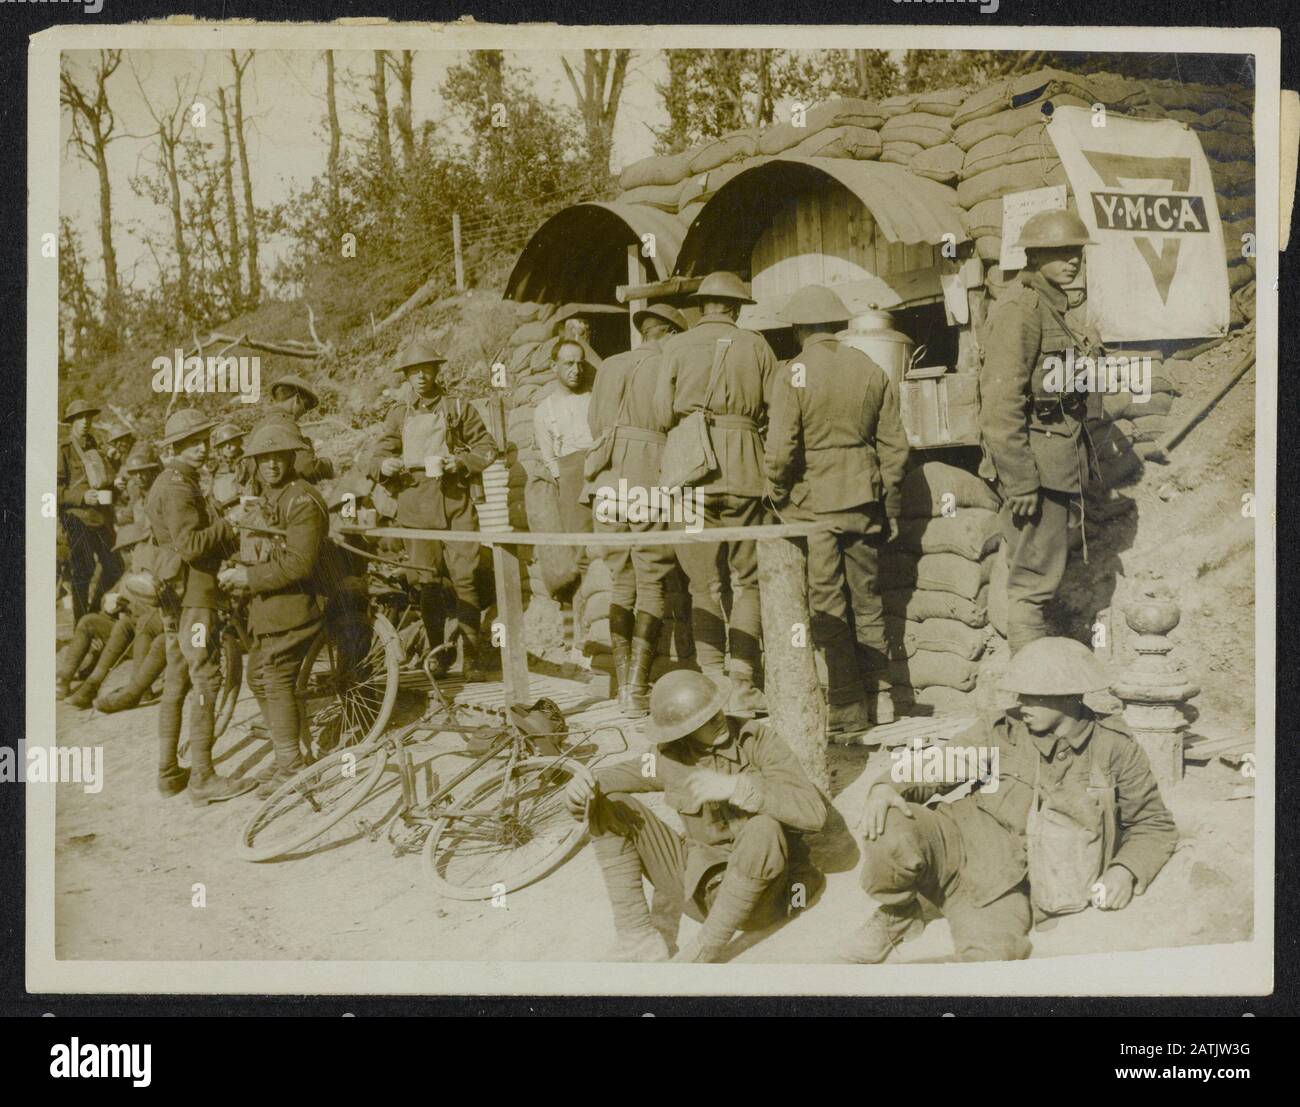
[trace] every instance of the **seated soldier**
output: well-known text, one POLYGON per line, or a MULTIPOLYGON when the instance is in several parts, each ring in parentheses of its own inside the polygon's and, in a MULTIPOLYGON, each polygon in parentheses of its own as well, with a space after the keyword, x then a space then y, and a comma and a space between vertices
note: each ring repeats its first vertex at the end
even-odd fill
POLYGON ((161 610, 153 599, 137 598, 130 586, 138 573, 145 572, 153 573, 157 551, 149 536, 147 524, 142 522, 139 526, 143 539, 132 547, 129 557, 129 572, 124 576, 122 592, 129 607, 134 630, 131 673, 127 683, 110 692, 100 691, 94 700, 95 709, 106 714, 130 709, 152 701, 152 689, 155 682, 164 672, 166 665, 166 643, 161 610))
POLYGON ((987 749, 983 764, 991 768, 962 799, 923 807, 927 798, 953 789, 961 782, 895 784, 884 778, 869 788, 864 814, 862 886, 879 906, 841 951, 843 959, 855 963, 881 963, 898 944, 923 930, 918 895, 935 903, 949 921, 957 957, 962 961, 1023 959, 1030 955, 1031 907, 1041 915, 1045 891, 1031 886, 1030 871, 1050 873, 1053 895, 1068 882, 1075 886, 1071 910, 1083 909, 1091 899, 1102 910, 1121 910, 1148 887, 1175 849, 1179 837, 1144 754, 1119 716, 1098 717, 1083 702, 1083 694, 1107 689, 1109 680, 1089 648, 1066 638, 1041 638, 1023 647, 1012 660, 1002 686, 1019 696, 1019 704, 989 725, 981 723, 951 740, 949 747, 987 749), (1083 838, 1101 842, 1095 872, 1079 871, 1071 882, 1072 857, 1058 858, 1032 830, 1045 810, 1059 828, 1063 819, 1078 826, 1083 838))
MULTIPOLYGON (((136 700, 150 687, 165 665, 165 653, 162 645, 157 649, 156 667, 149 669, 149 657, 154 641, 161 632, 161 615, 157 608, 142 607, 131 601, 129 594, 110 592, 104 598, 104 615, 112 620, 111 628, 92 671, 67 700, 70 705, 82 709, 97 705, 96 696, 101 686, 134 642, 133 660, 135 669, 149 672, 149 678, 136 700)), ((139 524, 128 524, 119 531, 114 549, 121 557, 130 558, 132 571, 152 562, 147 527, 139 524)), ((75 656, 71 646, 64 662, 71 668, 75 656)), ((60 676, 66 678, 66 670, 61 669, 60 676)), ((75 631, 74 642, 81 644, 75 631)))
POLYGON ((730 690, 698 672, 679 670, 666 674, 652 688, 646 735, 658 751, 591 772, 574 762, 565 802, 577 818, 588 811, 594 847, 609 894, 618 941, 612 960, 663 961, 671 955, 667 940, 653 925, 642 888, 642 876, 649 877, 660 900, 704 923, 696 938, 673 958, 679 962, 718 962, 736 930, 759 930, 787 917, 793 908, 805 906, 822 888, 825 878, 813 867, 801 834, 821 830, 827 815, 826 803, 788 747, 764 721, 741 723, 722 714, 730 690), (686 836, 676 833, 630 793, 659 792, 682 815, 686 836))
POLYGON ((323 613, 319 598, 318 568, 328 533, 328 511, 323 498, 313 485, 294 474, 295 457, 303 447, 302 437, 284 425, 269 424, 250 433, 243 456, 256 465, 256 475, 269 525, 284 531, 283 537, 260 545, 262 560, 257 564, 223 568, 217 576, 222 588, 244 590, 251 594, 247 624, 255 642, 249 658, 249 681, 271 735, 274 752, 274 769, 259 786, 259 795, 267 795, 303 767, 300 739, 302 706, 295 691, 299 673, 313 639, 322 625, 323 613))

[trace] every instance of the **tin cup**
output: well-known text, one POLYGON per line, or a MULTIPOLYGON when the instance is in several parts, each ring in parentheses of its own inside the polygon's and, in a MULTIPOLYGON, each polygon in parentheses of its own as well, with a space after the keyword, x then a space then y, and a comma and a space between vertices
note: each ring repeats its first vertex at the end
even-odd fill
POLYGON ((364 507, 357 510, 357 521, 359 526, 365 529, 370 529, 376 527, 378 522, 377 509, 364 507))
POLYGON ((113 501, 113 489, 102 489, 97 491, 97 500, 100 505, 110 505, 113 501))
POLYGON ((433 479, 438 479, 442 477, 444 470, 445 458, 437 455, 430 455, 425 458, 425 468, 426 476, 433 479))

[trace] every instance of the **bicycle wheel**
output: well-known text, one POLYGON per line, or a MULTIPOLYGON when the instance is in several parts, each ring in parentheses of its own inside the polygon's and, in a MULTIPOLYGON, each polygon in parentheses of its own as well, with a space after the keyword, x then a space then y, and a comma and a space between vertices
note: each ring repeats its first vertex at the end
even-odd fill
POLYGON ((565 807, 563 790, 571 775, 564 762, 548 758, 523 759, 510 770, 502 770, 474 790, 455 814, 438 819, 431 828, 423 853, 424 869, 442 896, 459 900, 478 900, 517 890, 548 874, 566 859, 586 834, 586 821, 575 820, 565 807))
POLYGON ((383 772, 388 756, 387 746, 380 745, 367 748, 340 750, 301 770, 270 795, 259 807, 242 829, 236 852, 240 858, 251 861, 271 860, 307 844, 343 819, 369 796, 383 772))
POLYGON ((342 668, 339 646, 324 629, 314 639, 301 669, 297 689, 303 703, 303 744, 309 757, 316 758, 335 749, 358 745, 375 740, 382 734, 392 715, 399 687, 402 646, 392 625, 382 614, 371 615, 369 645, 365 656, 351 669, 342 668))
POLYGON ((243 674, 243 650, 236 634, 223 631, 219 660, 221 677, 214 717, 214 738, 219 738, 224 732, 232 717, 241 691, 243 674))

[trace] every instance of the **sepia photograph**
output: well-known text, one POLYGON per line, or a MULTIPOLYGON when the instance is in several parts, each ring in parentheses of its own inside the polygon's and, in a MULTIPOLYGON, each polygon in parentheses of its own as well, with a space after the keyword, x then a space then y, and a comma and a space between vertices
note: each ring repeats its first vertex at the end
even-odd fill
POLYGON ((5 770, 27 790, 28 988, 47 992, 1264 995, 1273 989, 1274 542, 1279 158, 1278 31, 427 25, 160 24, 57 28, 31 40, 27 488, 42 517, 27 530, 27 731, 5 770))

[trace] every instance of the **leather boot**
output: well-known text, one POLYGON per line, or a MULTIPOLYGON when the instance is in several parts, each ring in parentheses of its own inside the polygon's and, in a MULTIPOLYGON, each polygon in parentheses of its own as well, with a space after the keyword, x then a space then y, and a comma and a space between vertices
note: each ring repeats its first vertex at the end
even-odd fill
POLYGON ((56 668, 55 683, 56 697, 61 700, 68 696, 71 682, 75 678, 92 646, 95 638, 90 629, 83 623, 75 628, 72 636, 61 654, 56 668))
POLYGON ((868 729, 871 724, 870 704, 863 698, 850 703, 829 705, 827 726, 828 732, 848 734, 868 729))
POLYGON ((875 964, 883 962, 892 950, 905 941, 919 936, 925 928, 919 906, 914 902, 901 908, 893 909, 877 908, 863 925, 851 935, 839 948, 839 957, 844 962, 858 964, 875 964))
POLYGON ((631 655, 628 679, 628 696, 623 713, 630 718, 642 718, 648 715, 651 671, 656 654, 662 623, 662 619, 646 612, 637 612, 631 650, 631 655))
POLYGON ((135 669, 128 684, 112 692, 102 693, 95 701, 95 708, 104 713, 111 713, 137 707, 149 692, 154 682, 165 668, 166 661, 164 636, 160 634, 154 638, 144 659, 135 669))
POLYGON ((729 869, 724 877, 712 906, 699 933, 672 959, 677 962, 710 963, 717 962, 737 930, 752 917, 770 885, 770 881, 764 881, 743 875, 729 869))
POLYGON ((257 780, 251 777, 235 779, 211 773, 199 778, 191 773, 187 789, 191 802, 196 806, 200 806, 225 801, 247 793, 258 786, 257 780))
POLYGON ((630 702, 630 675, 632 640, 634 621, 633 612, 622 605, 610 604, 608 617, 612 659, 617 687, 617 698, 620 709, 627 715, 630 702))
POLYGON ((743 669, 734 669, 729 675, 731 690, 725 713, 736 718, 753 718, 769 713, 763 692, 754 686, 752 676, 749 672, 743 669))
POLYGON ((121 622, 116 622, 112 633, 100 653, 94 668, 73 694, 66 702, 80 709, 89 709, 93 704, 97 693, 115 665, 129 647, 133 636, 121 622))
POLYGON ((174 767, 167 770, 160 771, 158 777, 158 789, 161 795, 169 798, 186 792, 191 772, 188 768, 174 767))

